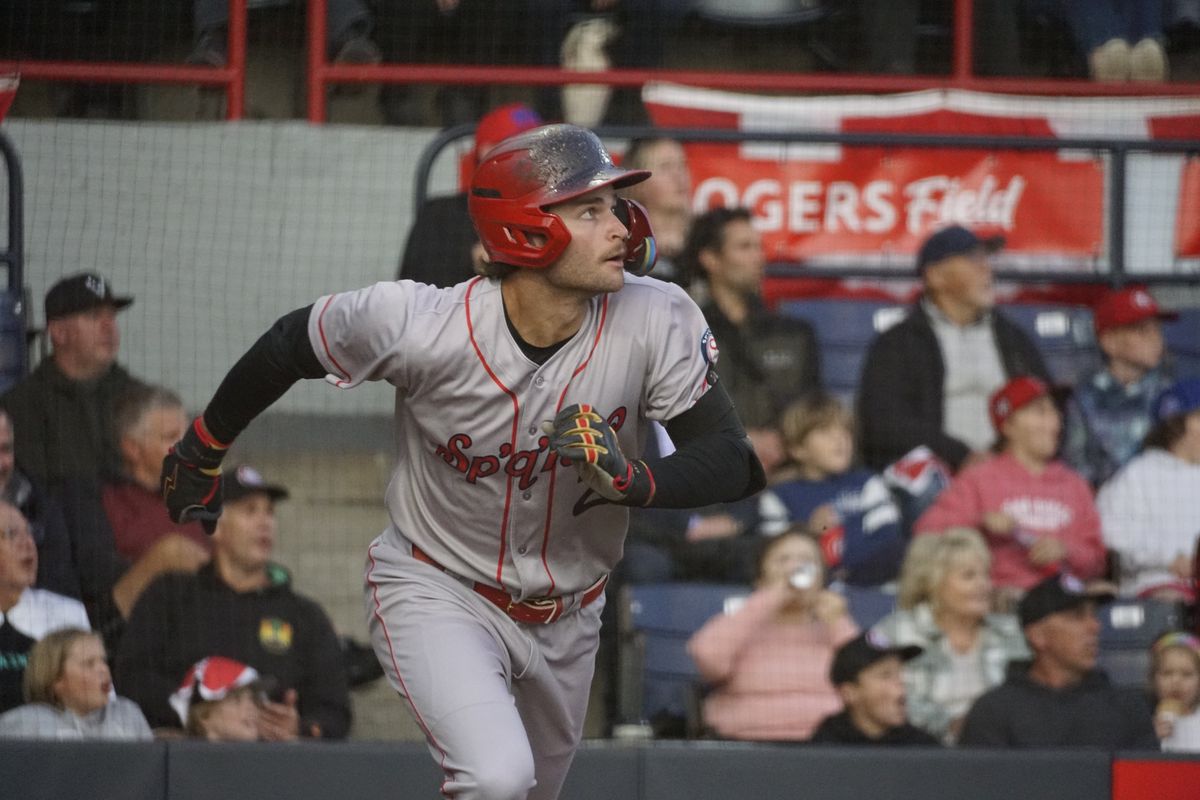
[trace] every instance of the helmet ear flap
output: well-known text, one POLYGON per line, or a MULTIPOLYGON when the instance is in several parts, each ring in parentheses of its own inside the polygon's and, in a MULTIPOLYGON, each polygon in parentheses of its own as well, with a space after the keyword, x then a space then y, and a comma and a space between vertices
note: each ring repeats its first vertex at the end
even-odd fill
POLYGON ((638 202, 625 198, 618 197, 614 211, 629 233, 626 242, 625 269, 633 275, 642 276, 648 274, 653 268, 657 259, 657 246, 646 209, 638 202))

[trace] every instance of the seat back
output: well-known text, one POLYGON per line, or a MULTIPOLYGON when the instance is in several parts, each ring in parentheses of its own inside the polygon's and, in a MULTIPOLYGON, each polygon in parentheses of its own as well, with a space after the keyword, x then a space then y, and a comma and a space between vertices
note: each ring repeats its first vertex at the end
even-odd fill
POLYGON ((1200 376, 1200 308, 1180 309, 1178 319, 1164 323, 1163 332, 1167 347, 1172 355, 1176 375, 1180 377, 1200 376))
POLYGON ((896 594, 879 587, 864 587, 847 584, 836 588, 846 598, 851 616, 861 630, 869 629, 886 616, 896 609, 896 594))
POLYGON ((1101 624, 1099 666, 1105 670, 1115 685, 1130 687, 1143 687, 1147 686, 1150 664, 1150 647, 1158 637, 1169 631, 1179 629, 1184 621, 1184 609, 1180 604, 1162 601, 1121 599, 1100 608, 1098 614, 1101 624))
POLYGON ((0 393, 7 391, 11 386, 23 378, 26 372, 28 352, 22 297, 11 292, 0 291, 0 393))
POLYGON ((1025 332, 1038 348, 1055 382, 1062 385, 1074 386, 1078 381, 1100 365, 1101 359, 1093 331, 1092 313, 1090 309, 1071 305, 1027 303, 1003 305, 1001 312, 1025 332))
POLYGON ((686 645, 691 636, 713 617, 732 609, 750 593, 749 587, 733 584, 689 583, 664 583, 626 586, 622 591, 619 619, 621 655, 620 712, 627 722, 652 719, 664 713, 681 718, 686 718, 690 692, 701 676, 687 652, 686 645))

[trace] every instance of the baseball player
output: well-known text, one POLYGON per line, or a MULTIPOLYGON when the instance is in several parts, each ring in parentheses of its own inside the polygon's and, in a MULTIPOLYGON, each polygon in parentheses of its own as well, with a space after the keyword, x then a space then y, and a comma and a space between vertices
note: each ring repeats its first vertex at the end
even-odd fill
POLYGON ((650 176, 617 168, 594 133, 572 125, 551 125, 510 138, 488 153, 472 179, 468 210, 490 258, 490 274, 444 289, 402 280, 324 297, 281 318, 232 368, 206 409, 164 461, 163 492, 174 518, 213 521, 220 513, 220 460, 235 437, 299 378, 323 378, 341 390, 382 379, 396 386, 396 433, 400 456, 385 497, 392 524, 368 547, 365 596, 373 645, 392 686, 405 698, 444 774, 442 793, 451 798, 556 798, 582 733, 608 574, 621 556, 629 506, 688 507, 742 498, 762 488, 764 476, 714 368, 718 350, 699 310, 679 287, 643 276, 654 262, 654 243, 642 208, 615 193, 650 176), (651 420, 663 421, 679 449, 666 459, 637 460, 651 420))

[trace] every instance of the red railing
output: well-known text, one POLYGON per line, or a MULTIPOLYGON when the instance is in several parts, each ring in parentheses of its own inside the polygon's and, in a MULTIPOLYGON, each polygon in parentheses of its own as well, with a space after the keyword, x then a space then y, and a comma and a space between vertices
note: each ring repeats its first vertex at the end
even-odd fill
POLYGON ((226 96, 226 120, 239 120, 244 116, 245 99, 246 27, 246 0, 229 0, 230 12, 228 27, 228 53, 226 66, 220 68, 182 65, 116 62, 50 61, 29 60, 13 61, 0 61, 0 74, 15 73, 28 80, 63 81, 96 83, 151 84, 176 84, 224 87, 226 96))
POLYGON ((583 75, 578 72, 550 67, 487 66, 457 66, 418 64, 336 65, 326 59, 326 0, 308 0, 308 87, 307 116, 310 122, 321 123, 327 118, 326 90, 330 84, 378 83, 393 84, 439 83, 463 85, 562 85, 580 82, 618 86, 638 86, 655 80, 721 89, 807 93, 887 93, 939 88, 953 88, 1002 93, 1076 96, 1121 95, 1200 95, 1200 82, 1106 83, 1072 79, 987 78, 973 75, 973 0, 955 0, 952 70, 951 76, 893 76, 852 74, 760 72, 747 73, 682 70, 615 69, 583 75))

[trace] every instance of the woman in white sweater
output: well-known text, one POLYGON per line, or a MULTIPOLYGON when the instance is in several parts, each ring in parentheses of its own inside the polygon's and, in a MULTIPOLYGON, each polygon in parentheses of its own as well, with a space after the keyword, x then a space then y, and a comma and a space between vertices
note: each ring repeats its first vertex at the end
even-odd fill
POLYGON ((1119 554, 1121 594, 1172 600, 1190 600, 1193 596, 1191 582, 1197 538, 1200 534, 1200 377, 1177 381, 1157 401, 1155 411, 1157 425, 1147 437, 1143 451, 1101 488, 1097 501, 1105 544, 1119 554))

